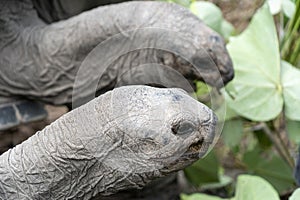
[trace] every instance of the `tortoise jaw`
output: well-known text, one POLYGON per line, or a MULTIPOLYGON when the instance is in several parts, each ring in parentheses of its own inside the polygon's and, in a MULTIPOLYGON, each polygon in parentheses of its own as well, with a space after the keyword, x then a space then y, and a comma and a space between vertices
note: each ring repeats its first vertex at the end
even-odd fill
POLYGON ((194 142, 189 146, 187 150, 183 155, 184 158, 194 159, 198 159, 203 157, 207 152, 209 149, 209 148, 213 142, 212 138, 206 139, 202 137, 194 142))
POLYGON ((187 149, 187 153, 198 153, 202 147, 204 140, 202 137, 201 139, 196 142, 195 142, 189 146, 188 151, 187 149))
POLYGON ((202 138, 194 142, 189 146, 187 150, 183 156, 184 157, 191 158, 191 159, 195 158, 197 159, 201 157, 202 152, 203 152, 207 153, 206 152, 207 149, 202 148, 207 146, 206 144, 205 146, 204 138, 202 138))
POLYGON ((164 174, 177 171, 186 167, 191 164, 197 160, 202 156, 199 155, 203 155, 205 154, 207 149, 205 150, 203 149, 203 145, 206 146, 204 142, 204 138, 201 138, 194 142, 190 145, 185 153, 179 158, 174 161, 168 166, 166 166, 162 169, 161 170, 162 174, 164 174), (205 152, 202 154, 203 150, 205 152))

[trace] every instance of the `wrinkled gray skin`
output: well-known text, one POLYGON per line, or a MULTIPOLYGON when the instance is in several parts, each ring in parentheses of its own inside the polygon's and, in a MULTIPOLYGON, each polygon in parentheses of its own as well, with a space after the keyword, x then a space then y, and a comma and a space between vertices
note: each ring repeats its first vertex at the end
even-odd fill
POLYGON ((96 195, 108 195, 125 189, 140 188, 155 178, 162 177, 184 168, 203 156, 214 136, 214 130, 216 119, 211 110, 191 97, 181 89, 162 89, 145 86, 125 86, 113 90, 68 113, 21 144, 3 154, 0 158, 0 199, 88 199, 96 195))
MULTIPOLYGON (((118 85, 130 84, 127 80, 139 79, 139 72, 123 81, 121 76, 130 68, 147 63, 165 64, 177 70, 191 81, 196 79, 203 80, 214 86, 221 87, 233 78, 232 64, 222 39, 219 35, 206 26, 195 16, 186 9, 177 5, 161 2, 130 2, 100 7, 80 14, 63 21, 47 24, 39 18, 30 0, 0 0, 0 7, 0 96, 5 97, 23 96, 53 104, 70 104, 72 100, 72 93, 77 73, 82 62, 91 51, 100 43, 117 34, 121 34, 130 41, 136 41, 133 33, 128 35, 127 31, 148 28, 158 28, 176 33, 190 40, 189 44, 182 40, 161 40, 159 44, 177 53, 186 55, 184 59, 177 57, 172 53, 161 50, 149 50, 134 51, 121 56, 109 64, 109 69, 104 72, 103 79, 99 80, 97 68, 101 68, 102 60, 99 61, 98 66, 88 67, 84 70, 86 74, 79 80, 78 85, 82 87, 80 94, 87 96, 96 91, 89 91, 91 80, 99 82, 96 89, 100 95, 118 85), (194 69, 187 60, 196 66, 194 69), (206 60, 211 57, 211 62, 206 60)), ((161 34, 154 34, 150 32, 139 39, 153 47, 161 34)), ((121 52, 124 45, 117 42, 111 45, 105 52, 110 55, 114 52, 121 52)))

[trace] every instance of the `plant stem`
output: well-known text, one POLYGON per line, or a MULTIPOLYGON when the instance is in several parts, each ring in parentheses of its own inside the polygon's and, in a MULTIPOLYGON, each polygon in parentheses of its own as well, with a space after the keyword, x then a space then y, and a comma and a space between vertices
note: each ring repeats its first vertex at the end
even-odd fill
POLYGON ((272 142, 274 145, 276 149, 282 158, 283 157, 287 162, 288 163, 289 163, 281 144, 279 140, 278 142, 278 138, 275 135, 266 124, 266 123, 263 122, 261 125, 262 127, 262 129, 266 134, 272 142))
POLYGON ((252 127, 252 130, 256 130, 255 131, 259 130, 263 130, 267 136, 271 141, 274 145, 276 149, 280 156, 284 158, 286 160, 287 160, 284 152, 282 148, 280 143, 275 136, 275 135, 269 128, 266 124, 265 122, 262 122, 252 127))
POLYGON ((274 145, 274 146, 279 154, 287 163, 291 168, 294 168, 294 163, 293 159, 287 150, 286 147, 281 140, 277 134, 271 131, 271 130, 267 125, 265 122, 262 122, 255 126, 256 131, 258 129, 259 129, 263 130, 268 137, 272 142, 274 145))
POLYGON ((300 32, 299 34, 300 26, 300 0, 296 1, 296 8, 295 13, 291 20, 289 22, 286 28, 285 34, 281 44, 281 57, 288 62, 297 67, 299 67, 300 58, 299 53, 300 55, 300 32))
POLYGON ((274 126, 275 130, 275 133, 282 146, 283 150, 284 150, 287 157, 290 163, 292 163, 291 167, 295 167, 294 160, 290 153, 289 149, 290 143, 288 136, 288 134, 286 128, 286 119, 284 113, 284 109, 283 112, 281 112, 277 119, 273 121, 274 126))

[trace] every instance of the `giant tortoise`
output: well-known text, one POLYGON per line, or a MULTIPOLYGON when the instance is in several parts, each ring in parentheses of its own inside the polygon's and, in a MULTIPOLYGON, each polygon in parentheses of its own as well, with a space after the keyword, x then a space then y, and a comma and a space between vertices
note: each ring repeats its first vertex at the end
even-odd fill
POLYGON ((204 105, 192 98, 184 90, 174 89, 163 89, 146 86, 123 86, 115 89, 66 114, 53 123, 24 142, 0 156, 0 199, 89 199, 98 195, 105 196, 124 190, 143 187, 155 178, 166 176, 183 168, 202 157, 206 152, 213 139, 216 119, 212 111, 204 105))
MULTIPOLYGON (((78 79, 78 83, 82 88, 76 93, 84 100, 77 103, 75 107, 87 102, 91 93, 101 94, 118 86, 133 84, 147 84, 144 77, 148 77, 155 70, 141 66, 148 63, 155 63, 159 65, 167 66, 182 74, 191 84, 195 80, 203 80, 209 84, 217 87, 221 87, 233 78, 232 64, 227 52, 222 38, 186 9, 178 5, 161 2, 130 2, 100 7, 78 14, 82 11, 104 3, 112 3, 120 1, 111 1, 101 2, 96 0, 84 1, 67 1, 53 0, 49 1, 35 0, 0 0, 0 8, 0 78, 0 131, 17 125, 44 118, 46 114, 41 105, 35 101, 58 105, 67 105, 72 108, 72 97, 74 101, 74 82, 78 79), (97 46, 100 53, 94 60, 87 64, 86 59, 97 46), (77 75, 83 61, 85 65, 80 80, 77 75), (94 90, 90 89, 91 82, 98 83, 94 90), (103 63, 110 59, 112 60, 105 67, 103 63), (122 38, 114 37, 119 34, 122 38), (136 46, 132 45, 136 40, 136 46)), ((169 78, 173 76, 167 73, 162 76, 169 78)), ((183 87, 178 83, 175 87, 183 87)))
MULTIPOLYGON (((213 137, 214 115, 205 106, 188 97, 184 92, 177 89, 160 89, 143 86, 122 87, 106 93, 116 87, 133 84, 156 85, 166 87, 180 87, 187 90, 186 83, 179 80, 183 77, 193 88, 193 81, 201 80, 213 86, 220 88, 233 78, 232 64, 222 38, 186 9, 174 4, 159 2, 130 2, 100 7, 75 15, 52 15, 42 1, 32 0, 1 0, 0 21, 0 66, 0 94, 3 104, 2 108, 12 107, 16 117, 12 121, 13 126, 42 118, 45 114, 40 102, 58 105, 67 105, 71 108, 79 107, 58 120, 20 145, 1 156, 0 174, 3 178, 0 189, 0 194, 5 198, 41 199, 58 198, 89 198, 96 195, 105 195, 125 189, 141 188, 154 178, 164 176, 181 169, 192 163, 205 153, 213 137), (22 173, 18 166, 24 167, 22 173), (92 97, 99 96, 91 101, 92 97)), ((11 127, 5 114, 4 120, 0 121, 5 128, 11 127)), ((56 4, 51 9, 62 10, 66 7, 56 4)))

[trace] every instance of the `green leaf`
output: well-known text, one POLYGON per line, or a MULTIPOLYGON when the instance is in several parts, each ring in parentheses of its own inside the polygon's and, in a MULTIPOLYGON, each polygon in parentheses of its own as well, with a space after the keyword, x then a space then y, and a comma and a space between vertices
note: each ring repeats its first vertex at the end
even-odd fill
POLYGON ((234 199, 237 200, 280 200, 279 196, 276 191, 267 181, 262 178, 257 176, 245 175, 240 175, 238 178, 236 190, 236 195, 234 199))
POLYGON ((292 18, 295 12, 296 8, 295 3, 289 0, 283 0, 282 4, 282 8, 284 13, 288 18, 292 18))
POLYGON ((226 39, 234 32, 234 27, 227 21, 223 18, 221 10, 215 5, 213 3, 201 1, 196 1, 191 4, 190 9, 193 13, 201 19, 207 25, 214 30, 220 34, 226 39))
POLYGON ((282 1, 280 0, 269 0, 267 1, 270 8, 270 11, 272 15, 276 15, 277 14, 281 11, 282 7, 282 1))
POLYGON ((289 139, 297 144, 299 144, 300 142, 300 132, 299 134, 300 126, 300 121, 295 121, 287 120, 286 122, 287 130, 289 138, 289 139))
POLYGON ((188 195, 184 194, 181 194, 180 197, 181 200, 223 200, 225 199, 215 196, 213 196, 199 193, 195 193, 195 194, 188 195))
POLYGON ((280 61, 278 43, 275 26, 271 15, 267 6, 265 5, 256 13, 248 28, 239 36, 231 38, 228 47, 229 52, 233 60, 235 72, 235 77, 231 84, 226 87, 230 94, 233 98, 227 95, 226 100, 229 106, 240 115, 249 119, 256 121, 267 121, 273 119, 282 111, 283 103, 284 102, 286 116, 293 120, 300 120, 300 86, 300 71, 285 61, 280 61))
POLYGON ((279 46, 275 27, 272 16, 267 5, 265 5, 257 11, 247 29, 243 33, 238 36, 230 38, 230 41, 227 47, 233 61, 235 73, 235 77, 232 82, 236 92, 234 99, 227 97, 228 105, 240 115, 255 121, 267 121, 273 119, 281 112, 283 105, 282 93, 280 77, 280 61, 279 46))
POLYGON ((261 147, 260 146, 258 139, 251 130, 247 132, 246 132, 244 140, 247 141, 247 144, 244 151, 242 152, 248 152, 252 151, 256 149, 259 150, 257 147, 261 147))
POLYGON ((253 131, 252 134, 257 138, 258 144, 261 149, 265 151, 268 149, 272 148, 273 146, 273 144, 269 137, 267 136, 263 130, 255 130, 257 131, 253 131))
POLYGON ((227 186, 233 182, 232 178, 228 176, 224 175, 221 175, 219 178, 219 182, 213 183, 208 183, 201 186, 201 189, 204 190, 209 190, 222 188, 226 186, 227 186))
POLYGON ((300 198, 300 188, 298 188, 298 190, 297 188, 289 198, 289 200, 299 200, 300 198))
POLYGON ((287 165, 285 161, 283 161, 280 157, 276 156, 275 156, 270 160, 265 160, 259 164, 255 170, 255 173, 269 181, 275 188, 279 193, 282 193, 292 188, 294 184, 294 181, 292 169, 287 165))
POLYGON ((211 87, 205 83, 201 82, 202 81, 197 81, 196 84, 196 95, 199 96, 205 95, 209 95, 210 90, 211 92, 211 87))
POLYGON ((294 120, 300 120, 300 70, 294 67, 288 63, 284 61, 282 61, 282 74, 283 94, 284 99, 285 103, 285 113, 288 118, 294 120))
POLYGON ((247 166, 248 170, 253 172, 257 166, 260 160, 261 160, 260 155, 260 149, 257 145, 256 148, 252 148, 254 149, 247 152, 243 155, 243 161, 247 166))
MULTIPOLYGON (((262 178, 257 176, 247 175, 239 175, 238 177, 236 190, 236 194, 234 198, 229 198, 232 200, 280 200, 279 196, 275 189, 268 182, 262 178)), ((191 195, 182 194, 180 195, 181 199, 182 200, 223 200, 222 198, 214 196, 207 195, 205 194, 196 193, 191 195)))
POLYGON ((233 35, 235 30, 232 24, 225 20, 223 20, 221 24, 220 33, 225 39, 227 39, 232 35, 233 35))
POLYGON ((236 119, 234 120, 229 120, 225 122, 222 132, 222 137, 225 144, 226 145, 232 148, 232 147, 237 146, 240 142, 242 138, 243 134, 243 123, 241 119, 236 119))
POLYGON ((268 0, 268 3, 270 7, 270 12, 271 10, 272 15, 275 15, 282 11, 288 18, 291 18, 293 15, 295 11, 295 3, 290 0, 268 0))
MULTIPOLYGON (((229 103, 225 100, 229 98, 227 91, 226 93, 224 89, 225 88, 221 89, 221 95, 216 97, 217 98, 218 98, 220 102, 218 103, 219 107, 215 110, 214 111, 218 118, 218 121, 221 122, 233 119, 234 118, 240 116, 227 104, 229 103)), ((228 86, 231 85, 229 82, 228 86)))
POLYGON ((253 150, 253 151, 245 153, 244 156, 243 161, 246 165, 249 171, 256 175, 260 176, 264 178, 272 184, 279 193, 281 193, 293 187, 294 183, 293 174, 292 170, 281 158, 276 155, 273 155, 271 159, 267 159, 261 156, 260 153, 259 147, 258 147, 253 150))
POLYGON ((197 16, 202 20, 205 21, 203 22, 212 28, 212 29, 216 30, 220 30, 222 21, 223 20, 222 13, 218 7, 213 4, 209 2, 199 1, 195 2, 193 2, 190 7, 190 10, 197 16))
POLYGON ((192 2, 192 0, 159 0, 161 1, 170 2, 178 4, 188 8, 192 2))
POLYGON ((213 150, 207 156, 200 160, 199 160, 192 165, 188 167, 184 170, 185 175, 190 182, 198 186, 200 186, 206 183, 212 183, 219 182, 219 168, 220 166, 217 158, 213 150))

